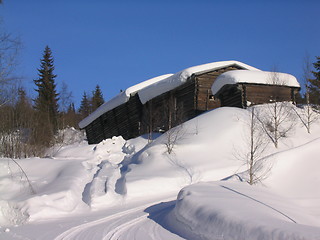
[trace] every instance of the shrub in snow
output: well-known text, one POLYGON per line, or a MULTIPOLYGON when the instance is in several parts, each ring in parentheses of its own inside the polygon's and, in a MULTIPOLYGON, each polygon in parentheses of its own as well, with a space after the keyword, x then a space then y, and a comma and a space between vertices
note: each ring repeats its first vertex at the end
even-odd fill
POLYGON ((169 154, 173 153, 173 150, 176 146, 179 140, 180 140, 184 137, 185 133, 185 130, 183 124, 180 125, 174 128, 170 129, 166 132, 164 133, 165 137, 165 141, 164 144, 166 148, 166 152, 169 154))
POLYGON ((47 153, 50 156, 55 156, 61 149, 61 148, 65 146, 83 142, 85 139, 85 132, 80 130, 78 130, 72 127, 68 128, 62 129, 60 129, 54 137, 53 144, 52 142, 53 146, 47 151, 47 153))
POLYGON ((296 117, 293 110, 294 105, 289 102, 274 102, 272 103, 263 105, 264 107, 259 106, 258 110, 257 117, 265 133, 268 137, 273 143, 276 148, 278 148, 279 140, 288 136, 293 129, 296 123, 296 117))
POLYGON ((313 125, 320 117, 320 112, 318 108, 317 110, 317 106, 312 105, 309 103, 305 104, 307 105, 302 105, 298 107, 300 108, 293 108, 294 111, 298 117, 302 124, 306 129, 308 133, 311 133, 311 125, 313 125))

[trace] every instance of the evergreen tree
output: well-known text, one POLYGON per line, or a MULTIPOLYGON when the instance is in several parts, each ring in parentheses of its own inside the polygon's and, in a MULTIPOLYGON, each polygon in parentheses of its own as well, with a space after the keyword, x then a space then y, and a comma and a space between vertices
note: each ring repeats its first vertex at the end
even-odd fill
POLYGON ((313 63, 315 70, 316 71, 312 71, 313 76, 314 74, 314 79, 308 79, 308 88, 310 103, 320 105, 320 57, 317 57, 317 62, 313 63))
POLYGON ((103 96, 99 85, 97 85, 95 91, 93 93, 92 100, 91 98, 92 111, 96 110, 99 106, 101 106, 104 102, 103 96))
POLYGON ((16 119, 17 128, 25 128, 30 127, 32 119, 33 111, 34 111, 24 88, 20 87, 18 90, 18 97, 17 101, 15 105, 16 119))
POLYGON ((22 105, 30 105, 29 102, 29 100, 26 93, 25 89, 23 87, 19 87, 18 90, 18 99, 16 104, 17 106, 22 105))
POLYGON ((91 110, 90 102, 87 96, 86 92, 84 92, 80 105, 79 111, 78 111, 80 114, 82 118, 84 118, 88 116, 91 113, 90 108, 91 110))
POLYGON ((69 112, 74 113, 75 113, 75 108, 74 103, 71 103, 68 108, 68 109, 67 113, 71 113, 69 112))
POLYGON ((74 103, 71 103, 68 108, 67 112, 65 113, 63 113, 64 122, 65 126, 71 127, 78 128, 78 123, 79 121, 77 113, 76 114, 74 103))
POLYGON ((53 72, 55 68, 54 67, 54 61, 52 55, 51 49, 46 45, 44 52, 43 57, 41 61, 40 69, 38 69, 38 73, 39 77, 37 80, 33 80, 37 88, 36 90, 38 94, 37 98, 34 101, 35 105, 35 109, 41 114, 41 121, 46 121, 50 126, 54 134, 57 129, 58 107, 58 94, 56 91, 56 85, 55 80, 56 76, 53 72))

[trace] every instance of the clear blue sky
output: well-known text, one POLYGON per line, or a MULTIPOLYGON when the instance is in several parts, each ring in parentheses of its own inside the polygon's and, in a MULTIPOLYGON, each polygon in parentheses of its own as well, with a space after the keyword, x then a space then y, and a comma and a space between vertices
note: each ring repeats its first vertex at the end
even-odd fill
POLYGON ((0 9, 0 13, 7 31, 21 38, 24 46, 20 55, 19 74, 23 76, 25 84, 31 92, 33 88, 32 80, 36 79, 43 51, 47 44, 51 49, 55 60, 58 88, 64 80, 72 92, 77 107, 84 91, 91 92, 99 84, 106 100, 118 94, 120 90, 156 76, 168 73, 174 73, 189 67, 210 62, 228 60, 237 60, 264 70, 271 70, 275 67, 278 71, 290 73, 300 78, 302 74, 303 59, 307 53, 313 62, 320 53, 320 40, 319 20, 320 0, 314 0, 273 0, 265 1, 249 0, 245 1, 237 0, 221 1, 209 0, 165 0, 159 1, 145 0, 119 1, 95 0, 91 1, 75 0, 35 0, 29 1, 5 0, 0 9))

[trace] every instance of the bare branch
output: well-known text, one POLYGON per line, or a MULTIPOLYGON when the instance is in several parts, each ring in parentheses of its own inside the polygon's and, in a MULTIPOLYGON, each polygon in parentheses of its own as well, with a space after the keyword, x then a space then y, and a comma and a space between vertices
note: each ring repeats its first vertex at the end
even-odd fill
POLYGON ((266 167, 266 160, 264 157, 264 153, 268 145, 268 142, 264 133, 264 131, 257 116, 255 107, 248 109, 250 112, 250 118, 248 122, 246 122, 246 127, 244 130, 244 145, 241 146, 240 151, 239 149, 234 152, 237 153, 236 158, 241 161, 246 165, 248 176, 248 183, 252 185, 259 182, 267 176, 270 171, 270 167, 266 167), (244 150, 243 146, 245 146, 244 150))
POLYGON ((183 129, 183 124, 180 125, 172 129, 168 130, 165 134, 166 138, 166 142, 164 144, 166 147, 167 153, 170 154, 172 153, 174 148, 179 140, 181 140, 185 134, 184 127, 183 129))

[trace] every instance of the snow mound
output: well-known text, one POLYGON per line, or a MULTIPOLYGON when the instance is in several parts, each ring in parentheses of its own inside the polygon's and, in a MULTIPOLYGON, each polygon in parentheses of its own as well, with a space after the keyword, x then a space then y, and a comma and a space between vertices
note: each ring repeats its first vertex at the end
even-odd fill
POLYGON ((268 178, 264 180, 264 184, 275 192, 283 195, 293 200, 297 203, 302 206, 308 211, 320 219, 320 210, 319 206, 320 198, 320 180, 319 173, 314 170, 319 168, 320 144, 320 137, 303 145, 289 150, 280 152, 269 157, 269 158, 273 159, 274 164, 268 178))
POLYGON ((85 136, 84 132, 81 131, 74 128, 75 127, 70 127, 65 129, 59 130, 57 135, 56 138, 65 145, 69 145, 83 142, 85 138, 85 136))
MULTIPOLYGON (((25 171, 29 178, 35 193, 32 192, 25 177, 17 178, 4 177, 0 179, 1 183, 5 181, 8 186, 14 186, 15 194, 9 194, 6 186, 0 189, 1 200, 2 198, 0 217, 0 224, 12 224, 23 223, 26 221, 32 221, 66 215, 71 213, 82 212, 88 208, 82 201, 82 192, 85 185, 91 179, 92 169, 85 169, 80 161, 69 161, 54 159, 44 159, 34 158, 19 160, 19 163, 25 171)), ((10 174, 19 176, 22 172, 12 162, 8 162, 10 169, 10 174)))
POLYGON ((91 163, 91 164, 96 165, 98 169, 94 176, 92 181, 87 185, 85 191, 83 195, 83 200, 94 209, 109 206, 122 201, 122 196, 116 193, 116 182, 121 176, 120 170, 121 166, 121 162, 129 155, 124 150, 126 142, 122 137, 113 137, 113 138, 104 140, 96 146, 94 150, 95 157, 91 163))
POLYGON ((314 226, 314 218, 301 214, 302 209, 285 198, 277 195, 264 188, 258 187, 254 187, 244 183, 243 184, 223 182, 200 183, 186 187, 180 191, 174 210, 170 213, 171 221, 171 227, 184 236, 193 236, 193 239, 265 239, 318 239, 320 235, 320 229, 314 226))
POLYGON ((126 184, 127 198, 139 197, 143 196, 146 191, 153 194, 169 192, 175 192, 187 185, 200 181, 216 181, 233 174, 241 167, 242 163, 229 153, 234 152, 234 146, 241 137, 245 123, 244 119, 249 118, 248 111, 237 108, 220 108, 208 112, 184 123, 184 124, 172 129, 160 136, 147 146, 140 152, 135 155, 131 162, 122 174, 125 176, 126 184), (171 146, 171 154, 168 153, 168 142, 170 142, 176 137, 175 143, 171 146))

